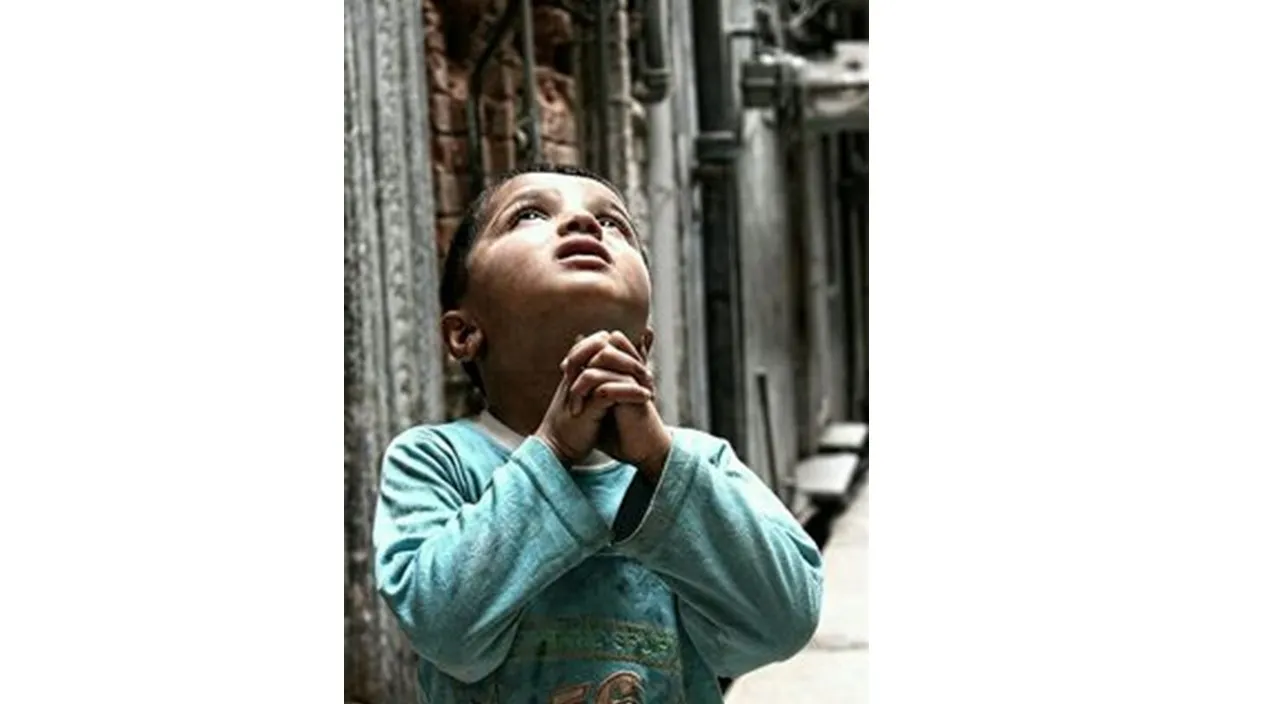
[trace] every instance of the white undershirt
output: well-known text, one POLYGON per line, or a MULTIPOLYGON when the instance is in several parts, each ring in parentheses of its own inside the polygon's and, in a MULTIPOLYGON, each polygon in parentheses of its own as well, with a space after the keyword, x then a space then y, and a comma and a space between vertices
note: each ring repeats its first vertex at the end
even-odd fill
MULTIPOLYGON (((526 438, 517 433, 492 415, 489 411, 485 409, 473 421, 495 442, 509 451, 514 452, 526 438)), ((600 471, 608 469, 616 465, 619 461, 598 450, 593 450, 584 460, 571 468, 575 471, 600 471)))

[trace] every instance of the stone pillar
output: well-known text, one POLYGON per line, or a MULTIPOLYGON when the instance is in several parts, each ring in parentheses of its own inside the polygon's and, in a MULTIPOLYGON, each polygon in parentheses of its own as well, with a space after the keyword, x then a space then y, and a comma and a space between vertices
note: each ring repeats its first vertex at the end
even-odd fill
POLYGON ((376 594, 372 578, 371 531, 382 453, 395 434, 414 425, 443 418, 443 389, 436 292, 438 284, 434 192, 428 168, 428 120, 421 10, 418 0, 345 0, 345 109, 344 316, 345 662, 344 701, 366 704, 396 704, 415 701, 413 655, 388 610, 376 594))

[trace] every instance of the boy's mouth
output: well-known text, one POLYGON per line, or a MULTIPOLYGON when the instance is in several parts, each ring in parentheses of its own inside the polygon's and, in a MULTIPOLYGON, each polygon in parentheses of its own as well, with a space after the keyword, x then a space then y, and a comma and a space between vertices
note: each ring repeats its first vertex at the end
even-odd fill
POLYGON ((556 259, 568 265, 575 266, 583 266, 591 268, 601 268, 612 264, 612 257, 607 248, 596 238, 583 235, 566 237, 557 247, 555 251, 556 259))

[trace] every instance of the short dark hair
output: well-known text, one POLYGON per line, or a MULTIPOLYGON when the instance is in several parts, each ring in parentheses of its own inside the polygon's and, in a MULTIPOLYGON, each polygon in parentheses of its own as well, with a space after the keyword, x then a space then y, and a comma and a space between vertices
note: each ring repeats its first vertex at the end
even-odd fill
MULTIPOLYGON (((439 293, 442 312, 457 309, 466 292, 468 279, 468 260, 479 234, 486 224, 488 202, 495 190, 507 182, 521 175, 535 173, 558 174, 592 179, 610 188, 625 204, 626 198, 612 182, 600 175, 582 167, 547 163, 537 163, 508 171, 500 175, 471 202, 451 239, 444 265, 439 293)), ((477 365, 472 362, 463 362, 462 367, 473 384, 480 392, 484 392, 477 365)), ((642 246, 641 251, 647 265, 647 256, 642 246)))

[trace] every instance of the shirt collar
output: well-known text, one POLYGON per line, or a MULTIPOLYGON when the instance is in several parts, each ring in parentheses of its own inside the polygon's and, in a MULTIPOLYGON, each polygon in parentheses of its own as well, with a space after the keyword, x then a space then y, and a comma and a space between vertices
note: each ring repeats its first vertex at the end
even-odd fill
MULTIPOLYGON (((483 410, 476 419, 477 424, 494 442, 511 452, 515 451, 526 438, 515 431, 491 414, 488 410, 483 410)), ((599 471, 607 469, 617 464, 617 460, 598 450, 593 450, 585 459, 571 468, 576 471, 599 471)))

